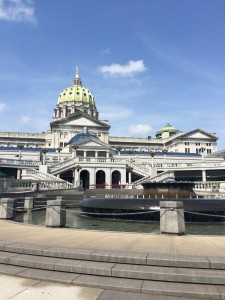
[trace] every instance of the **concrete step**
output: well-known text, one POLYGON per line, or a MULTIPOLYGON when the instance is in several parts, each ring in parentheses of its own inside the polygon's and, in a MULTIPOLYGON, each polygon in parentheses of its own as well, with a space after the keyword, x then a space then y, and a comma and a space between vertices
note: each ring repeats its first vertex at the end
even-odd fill
POLYGON ((125 252, 105 251, 90 249, 83 249, 51 246, 20 243, 11 243, 0 241, 0 251, 4 251, 8 252, 26 254, 37 255, 51 257, 71 259, 80 260, 84 260, 104 262, 118 263, 136 265, 160 266, 169 267, 186 268, 199 269, 210 269, 225 270, 225 257, 196 256, 186 255, 165 254, 155 253, 139 253, 125 252))
MULTIPOLYGON (((132 292, 137 294, 136 298, 134 294, 132 294, 132 299, 157 299, 159 297, 152 295, 161 295, 160 299, 164 299, 164 296, 169 297, 165 299, 175 299, 172 297, 181 297, 196 299, 224 299, 225 295, 225 287, 221 285, 192 284, 186 283, 179 283, 159 281, 130 279, 110 277, 106 276, 86 275, 75 273, 47 270, 8 265, 4 264, 0 264, 0 273, 10 275, 40 280, 76 285, 84 286, 107 289, 109 294, 110 293, 115 296, 113 291, 122 291, 115 294, 121 297, 114 299, 131 299, 127 296, 132 292), (143 297, 139 297, 140 293, 142 293, 143 297)), ((110 300, 115 298, 106 298, 110 300)))
MULTIPOLYGON (((61 258, 51 255, 52 257, 45 255, 46 251, 51 251, 51 249, 46 249, 42 255, 24 254, 13 252, 0 251, 0 263, 23 267, 64 272, 91 275, 105 276, 120 279, 118 278, 123 278, 139 280, 147 280, 171 282, 206 284, 225 285, 225 270, 190 268, 160 266, 144 265, 129 263, 119 263, 95 260, 86 260, 80 256, 80 259, 68 258, 61 258)), ((6 248, 10 247, 10 245, 5 247, 6 248)), ((99 253, 97 256, 101 256, 99 253)), ((85 253, 83 253, 84 257, 85 253)))

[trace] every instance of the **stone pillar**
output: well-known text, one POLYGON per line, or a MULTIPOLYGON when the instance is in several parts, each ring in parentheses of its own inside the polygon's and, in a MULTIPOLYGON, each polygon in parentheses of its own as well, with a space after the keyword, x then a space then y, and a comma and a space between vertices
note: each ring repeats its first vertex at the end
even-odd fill
POLYGON ((32 185, 32 191, 38 191, 39 189, 39 183, 37 182, 33 182, 32 185))
POLYGON ((17 179, 21 179, 21 169, 17 169, 17 179))
POLYGON ((162 233, 180 235, 184 235, 185 233, 185 224, 184 215, 183 202, 177 201, 160 201, 160 232, 162 233))
POLYGON ((45 225, 48 227, 61 227, 65 226, 66 222, 66 211, 61 209, 66 209, 66 204, 64 200, 62 200, 62 197, 57 197, 56 200, 48 200, 47 203, 46 216, 45 225))
POLYGON ((206 170, 202 170, 202 182, 206 182, 206 170))
POLYGON ((84 150, 84 158, 88 157, 87 156, 87 152, 88 151, 84 150))
POLYGON ((77 172, 75 167, 73 170, 73 175, 74 183, 73 181, 74 185, 75 186, 76 186, 77 176, 76 174, 77 172))
POLYGON ((128 180, 129 186, 132 182, 131 175, 132 175, 131 171, 129 171, 128 174, 128 180))
POLYGON ((95 151, 95 158, 98 158, 98 151, 95 151))
POLYGON ((109 185, 106 186, 106 189, 110 189, 112 184, 112 180, 111 169, 107 169, 103 170, 105 171, 105 183, 109 185))
POLYGON ((10 198, 2 198, 0 204, 0 219, 14 219, 16 214, 14 209, 15 205, 15 203, 14 199, 10 198))
POLYGON ((32 197, 25 197, 24 205, 24 209, 28 211, 32 210, 34 207, 34 198, 32 197))

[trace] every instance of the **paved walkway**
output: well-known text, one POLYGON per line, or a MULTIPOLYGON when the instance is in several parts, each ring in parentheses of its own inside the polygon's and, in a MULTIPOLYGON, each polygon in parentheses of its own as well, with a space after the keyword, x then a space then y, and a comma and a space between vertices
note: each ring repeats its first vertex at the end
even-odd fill
MULTIPOLYGON (((183 255, 206 256, 220 256, 225 257, 225 237, 221 236, 178 236, 132 233, 106 232, 81 230, 63 229, 55 229, 38 226, 21 224, 10 221, 0 220, 0 242, 9 243, 23 243, 27 244, 73 248, 124 252, 174 254, 183 255)), ((95 299, 101 300, 114 299, 118 300, 122 299, 137 300, 164 300, 177 299, 182 300, 190 298, 150 295, 126 292, 106 290, 102 289, 67 285, 31 279, 26 279, 4 275, 0 275, 0 300, 39 299, 43 300, 54 299, 56 300, 61 299, 90 300, 95 299)))
POLYGON ((42 226, 26 225, 10 221, 0 220, 0 241, 15 243, 22 243, 38 245, 52 246, 72 248, 125 252, 144 253, 158 253, 201 256, 221 256, 225 257, 225 236, 181 236, 159 235, 139 233, 127 233, 98 231, 78 230, 62 228, 62 229, 47 228, 42 226))

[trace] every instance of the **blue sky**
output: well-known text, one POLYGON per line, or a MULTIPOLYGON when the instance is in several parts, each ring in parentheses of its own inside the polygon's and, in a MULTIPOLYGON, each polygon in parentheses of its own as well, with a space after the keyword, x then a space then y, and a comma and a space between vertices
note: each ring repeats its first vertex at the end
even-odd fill
POLYGON ((168 123, 184 132, 198 128, 211 132, 217 132, 219 149, 225 149, 225 17, 225 0, 219 0, 88 0, 0 0, 0 131, 44 132, 48 128, 59 93, 66 87, 70 86, 75 75, 75 66, 79 66, 79 73, 84 85, 94 94, 101 119, 108 119, 111 126, 110 134, 121 136, 154 136, 156 131, 168 123))

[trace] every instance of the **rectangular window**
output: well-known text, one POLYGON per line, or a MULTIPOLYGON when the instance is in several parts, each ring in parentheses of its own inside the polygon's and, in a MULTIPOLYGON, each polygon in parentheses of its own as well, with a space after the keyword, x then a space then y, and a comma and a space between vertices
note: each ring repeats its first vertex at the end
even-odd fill
POLYGON ((189 145, 189 142, 185 142, 185 145, 189 145))
POLYGON ((207 153, 211 153, 211 149, 207 149, 207 153))
POLYGON ((196 143, 196 146, 200 146, 200 143, 196 143))
POLYGON ((211 143, 206 143, 206 146, 211 146, 211 143))
POLYGON ((190 153, 190 148, 185 148, 185 153, 190 153))

